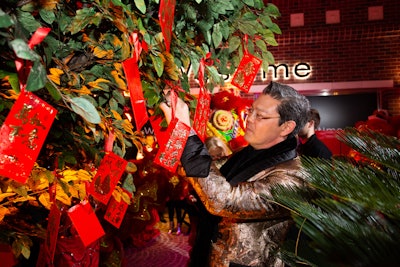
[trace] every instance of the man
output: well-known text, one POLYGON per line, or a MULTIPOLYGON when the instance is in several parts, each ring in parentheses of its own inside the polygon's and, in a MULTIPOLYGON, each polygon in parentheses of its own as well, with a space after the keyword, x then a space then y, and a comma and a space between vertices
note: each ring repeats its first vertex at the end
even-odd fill
MULTIPOLYGON (((205 147, 196 135, 189 136, 181 161, 188 177, 198 177, 188 179, 209 212, 222 218, 218 226, 218 233, 217 240, 213 241, 210 262, 210 266, 283 266, 283 262, 278 257, 278 248, 283 241, 292 222, 289 211, 279 205, 267 200, 262 195, 271 197, 271 189, 274 185, 289 186, 302 186, 304 176, 296 150, 297 144, 296 135, 306 122, 309 103, 307 99, 289 86, 278 83, 271 82, 264 90, 248 111, 247 126, 244 137, 249 145, 233 155, 229 159, 219 170, 213 165, 205 147)), ((179 100, 174 114, 183 122, 190 125, 190 118, 188 114, 188 108, 183 101, 179 100)), ((164 103, 161 106, 169 122, 171 111, 168 105, 164 103)))
POLYGON ((327 159, 332 159, 332 153, 326 145, 316 136, 315 131, 318 127, 320 123, 320 115, 317 109, 310 109, 309 113, 307 117, 307 122, 305 126, 301 129, 298 135, 300 143, 298 147, 298 152, 300 155, 327 159))

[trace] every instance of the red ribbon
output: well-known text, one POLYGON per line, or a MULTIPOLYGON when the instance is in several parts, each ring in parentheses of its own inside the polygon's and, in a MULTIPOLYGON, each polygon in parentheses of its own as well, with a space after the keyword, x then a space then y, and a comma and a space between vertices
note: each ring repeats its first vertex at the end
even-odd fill
POLYGON ((204 89, 204 76, 205 66, 211 66, 213 63, 213 61, 209 59, 211 59, 211 54, 209 51, 206 55, 206 57, 201 59, 198 74, 198 78, 200 86, 200 89, 201 91, 203 87, 204 89))
POLYGON ((185 92, 182 88, 177 85, 172 83, 173 82, 167 81, 166 80, 166 84, 170 87, 170 92, 171 110, 171 120, 175 118, 175 113, 178 97, 177 92, 185 92))
POLYGON ((126 78, 128 87, 130 94, 130 98, 134 117, 137 130, 139 131, 144 125, 147 122, 148 118, 147 110, 143 93, 142 88, 139 70, 137 62, 135 58, 131 58, 126 60, 122 63, 126 78))
POLYGON ((135 33, 132 33, 129 40, 132 45, 133 43, 134 49, 132 57, 133 58, 137 61, 139 60, 141 52, 142 52, 142 45, 139 40, 139 34, 137 32, 133 32, 135 33))
MULTIPOLYGON (((23 59, 19 58, 18 57, 15 61, 16 68, 18 75, 20 86, 21 91, 24 91, 29 74, 33 64, 32 63, 31 61, 27 61, 23 59)), ((50 32, 51 28, 47 28, 41 27, 43 28, 38 28, 32 36, 28 43, 29 49, 33 49, 35 45, 40 44, 48 34, 50 32)))
POLYGON ((159 15, 160 24, 163 36, 165 41, 166 51, 169 52, 170 50, 170 45, 172 37, 172 28, 174 20, 174 14, 176 2, 176 0, 161 0, 160 3, 158 17, 159 15))

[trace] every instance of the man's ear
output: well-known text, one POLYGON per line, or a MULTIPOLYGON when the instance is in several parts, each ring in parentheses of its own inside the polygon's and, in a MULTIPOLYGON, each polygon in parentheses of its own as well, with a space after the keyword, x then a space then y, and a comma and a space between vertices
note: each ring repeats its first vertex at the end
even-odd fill
POLYGON ((293 132, 296 126, 296 122, 292 120, 288 120, 290 121, 287 121, 281 125, 282 129, 282 136, 286 136, 293 132))

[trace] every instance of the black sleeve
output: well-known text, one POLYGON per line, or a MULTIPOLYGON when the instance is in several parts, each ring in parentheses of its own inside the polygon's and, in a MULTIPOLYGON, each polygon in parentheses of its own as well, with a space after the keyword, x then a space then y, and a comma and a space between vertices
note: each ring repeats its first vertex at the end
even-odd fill
POLYGON ((182 165, 185 170, 187 177, 207 177, 209 173, 212 160, 205 146, 202 142, 197 135, 191 135, 188 139, 185 147, 181 157, 181 161, 182 165))

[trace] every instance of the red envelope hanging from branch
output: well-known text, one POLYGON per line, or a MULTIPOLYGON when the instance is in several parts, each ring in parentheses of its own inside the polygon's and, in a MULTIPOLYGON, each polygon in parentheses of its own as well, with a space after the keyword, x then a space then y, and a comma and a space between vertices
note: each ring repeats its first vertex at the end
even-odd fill
POLYGON ((139 132, 148 120, 148 116, 147 111, 145 100, 143 94, 139 70, 136 58, 134 57, 123 62, 123 67, 125 74, 129 91, 130 93, 130 98, 134 117, 136 126, 139 132))
POLYGON ((163 117, 159 116, 151 116, 150 119, 149 118, 153 131, 154 129, 154 134, 157 140, 158 145, 159 144, 162 144, 167 142, 169 137, 166 128, 162 128, 160 125, 163 119, 163 117))
POLYGON ((57 113, 57 110, 30 92, 23 91, 14 104, 0 130, 0 175, 8 177, 24 184, 29 176, 52 124, 57 113))
MULTIPOLYGON (((127 202, 126 203, 122 197, 121 197, 120 201, 116 200, 114 196, 113 196, 108 204, 106 212, 104 216, 104 219, 117 228, 120 228, 120 226, 122 222, 128 207, 129 206, 127 202)), ((124 189, 123 189, 126 194, 130 196, 130 198, 133 197, 131 193, 124 189)))
POLYGON ((250 89, 251 85, 252 85, 257 74, 262 64, 262 60, 249 53, 247 49, 248 36, 246 34, 245 39, 244 50, 244 54, 242 59, 236 71, 233 76, 231 84, 235 86, 241 90, 247 93, 250 89))
POLYGON ((88 193, 102 203, 106 205, 110 198, 112 193, 125 170, 127 163, 127 161, 115 154, 109 151, 104 157, 101 162, 96 174, 93 179, 88 189, 88 193))
POLYGON ((210 111, 210 107, 211 97, 209 93, 203 88, 200 88, 200 90, 193 123, 193 128, 196 132, 200 139, 204 142, 206 137, 206 133, 207 123, 209 119, 210 111))
POLYGON ((172 37, 172 29, 174 21, 174 14, 176 2, 176 0, 162 0, 160 1, 159 14, 159 19, 162 32, 165 41, 166 51, 169 52, 170 50, 170 45, 172 37))
POLYGON ((198 77, 200 88, 199 95, 194 118, 193 124, 193 128, 196 132, 200 139, 204 142, 205 140, 206 134, 207 122, 209 118, 210 110, 211 97, 205 87, 204 78, 205 65, 211 66, 214 62, 210 59, 211 57, 211 53, 207 53, 206 58, 202 58, 200 64, 198 73, 198 77))
POLYGON ((72 222, 84 246, 86 247, 103 236, 105 233, 96 215, 89 202, 86 200, 79 204, 72 207, 68 210, 68 215, 72 222))
POLYGON ((172 172, 175 172, 178 166, 182 154, 188 138, 190 131, 190 127, 176 118, 173 118, 169 125, 167 129, 167 134, 170 136, 168 141, 165 143, 161 143, 158 151, 155 157, 154 162, 172 172))

